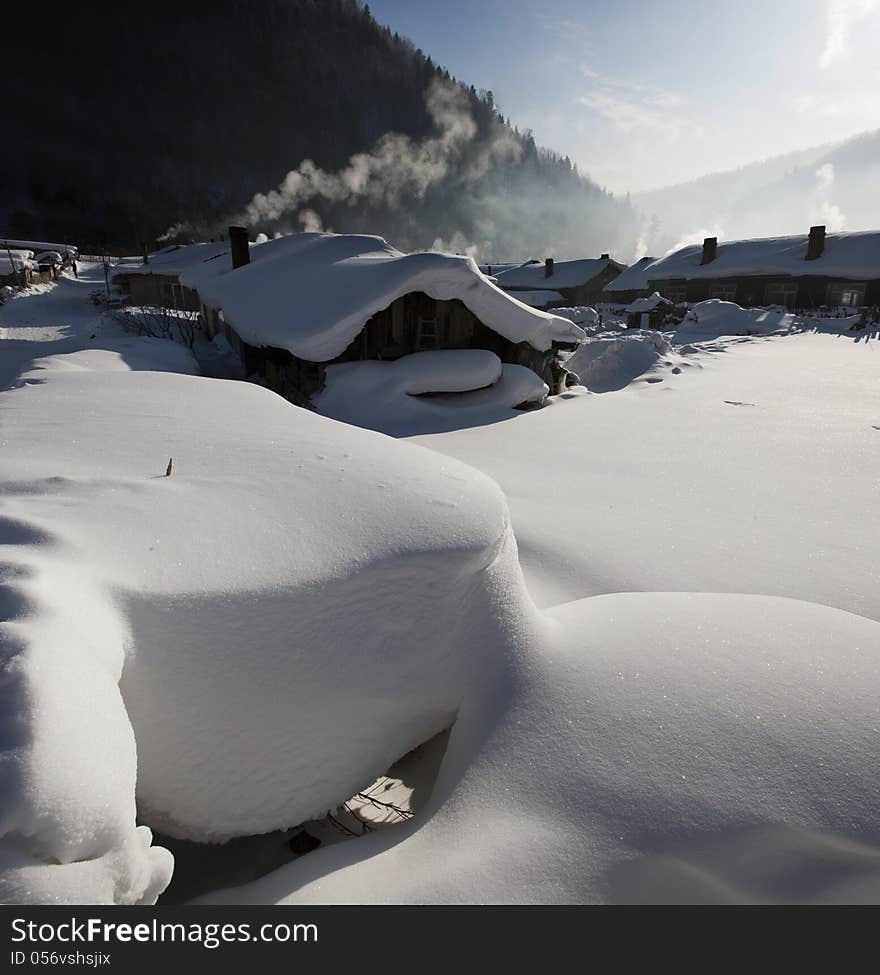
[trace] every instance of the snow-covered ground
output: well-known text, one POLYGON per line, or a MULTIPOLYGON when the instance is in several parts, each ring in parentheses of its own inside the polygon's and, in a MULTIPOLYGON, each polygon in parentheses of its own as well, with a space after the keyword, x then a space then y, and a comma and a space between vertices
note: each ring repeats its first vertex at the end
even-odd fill
MULTIPOLYGON (((395 378, 395 395, 345 419, 394 432, 397 440, 304 411, 251 384, 200 378, 188 353, 170 343, 131 338, 98 317, 86 297, 98 270, 84 266, 80 279, 11 299, 0 310, 2 482, 0 486, 4 680, 0 737, 0 862, 4 900, 151 902, 167 883, 173 861, 146 829, 203 841, 283 829, 344 802, 422 741, 452 729, 433 789, 417 816, 395 827, 310 852, 250 883, 205 895, 218 902, 875 901, 880 900, 880 581, 876 557, 880 386, 876 332, 833 332, 783 320, 751 337, 720 324, 664 336, 608 329, 577 354, 594 391, 578 386, 537 411, 513 412, 506 403, 402 441, 399 405, 437 385, 437 373, 420 368, 395 378)), ((466 363, 471 387, 498 373, 486 356, 466 363)))

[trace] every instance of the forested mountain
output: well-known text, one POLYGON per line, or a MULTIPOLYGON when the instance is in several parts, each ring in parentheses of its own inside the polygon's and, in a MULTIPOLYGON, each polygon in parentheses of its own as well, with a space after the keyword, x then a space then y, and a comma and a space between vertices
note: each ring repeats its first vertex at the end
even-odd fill
POLYGON ((537 147, 530 134, 513 129, 496 111, 492 94, 463 86, 408 41, 379 25, 357 0, 213 0, 209 5, 159 0, 142 5, 96 2, 84 5, 49 2, 35 8, 13 3, 4 13, 6 88, 0 130, 6 149, 0 156, 0 225, 9 235, 68 239, 125 250, 166 235, 188 237, 216 234, 231 219, 246 219, 253 233, 316 227, 382 234, 403 249, 442 245, 497 261, 555 253, 559 257, 627 250, 637 221, 628 201, 615 198, 579 174, 569 159, 537 147))
POLYGON ((730 239, 805 233, 811 224, 825 224, 829 231, 878 229, 880 221, 880 130, 861 134, 842 142, 827 144, 753 163, 736 170, 707 175, 694 181, 635 195, 633 201, 643 214, 643 249, 659 256, 679 244, 696 242, 708 234, 730 239))

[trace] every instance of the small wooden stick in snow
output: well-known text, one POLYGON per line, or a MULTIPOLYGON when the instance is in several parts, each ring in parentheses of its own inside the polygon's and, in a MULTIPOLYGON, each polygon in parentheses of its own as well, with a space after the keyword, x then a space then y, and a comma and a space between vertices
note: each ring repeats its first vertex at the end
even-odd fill
POLYGON ((173 462, 173 458, 170 458, 167 466, 165 476, 170 477, 172 473, 173 462))

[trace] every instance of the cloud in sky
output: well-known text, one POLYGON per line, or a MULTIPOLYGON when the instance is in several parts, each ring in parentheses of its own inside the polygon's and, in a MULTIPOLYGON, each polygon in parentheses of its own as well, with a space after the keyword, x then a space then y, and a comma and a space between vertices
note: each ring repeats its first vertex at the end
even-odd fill
POLYGON ((626 132, 642 129, 663 133, 666 141, 673 141, 678 137, 681 127, 678 121, 678 113, 685 100, 676 93, 607 77, 603 78, 596 72, 585 66, 580 69, 590 85, 589 89, 576 99, 577 103, 594 111, 611 122, 619 129, 626 132))
POLYGON ((845 58, 850 37, 854 28, 880 6, 877 0, 826 0, 826 33, 825 46, 820 58, 820 66, 825 69, 845 58))

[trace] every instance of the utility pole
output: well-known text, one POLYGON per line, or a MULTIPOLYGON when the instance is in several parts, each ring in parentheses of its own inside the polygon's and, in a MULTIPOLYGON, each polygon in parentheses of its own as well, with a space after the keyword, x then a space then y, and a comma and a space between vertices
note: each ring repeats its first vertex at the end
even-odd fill
MULTIPOLYGON (((13 276, 13 280, 17 282, 18 274, 13 258, 12 252, 8 240, 3 243, 5 243, 10 263, 10 268, 13 276)), ((22 271, 22 285, 27 284, 25 272, 23 266, 22 271)))
POLYGON ((105 279, 105 285, 107 298, 109 302, 110 297, 109 278, 108 273, 109 259, 107 254, 106 237, 102 240, 102 263, 105 279))

